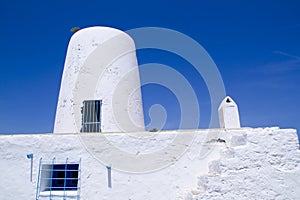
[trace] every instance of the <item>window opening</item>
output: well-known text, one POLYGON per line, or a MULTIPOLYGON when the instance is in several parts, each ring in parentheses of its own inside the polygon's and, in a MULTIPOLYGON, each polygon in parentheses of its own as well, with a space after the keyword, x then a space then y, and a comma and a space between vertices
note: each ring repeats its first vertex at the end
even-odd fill
POLYGON ((81 132, 101 132, 101 114, 102 100, 87 100, 83 102, 82 115, 82 125, 81 132))
POLYGON ((81 159, 77 162, 71 162, 67 159, 63 162, 58 161, 54 158, 50 161, 42 160, 41 157, 39 165, 38 177, 36 193, 36 200, 41 199, 39 198, 45 197, 51 199, 54 197, 61 197, 64 199, 70 198, 74 199, 79 199, 80 195, 80 179, 81 171, 80 167, 81 159))

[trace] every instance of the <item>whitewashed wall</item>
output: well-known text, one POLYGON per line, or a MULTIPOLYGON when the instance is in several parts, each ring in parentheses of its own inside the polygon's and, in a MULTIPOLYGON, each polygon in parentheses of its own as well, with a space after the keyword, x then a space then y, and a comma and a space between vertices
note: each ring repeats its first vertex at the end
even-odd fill
POLYGON ((255 129, 245 128, 241 129, 219 129, 188 131, 169 131, 158 133, 104 134, 97 134, 98 149, 87 138, 95 138, 95 135, 86 135, 82 137, 77 134, 60 135, 56 134, 36 135, 0 135, 0 180, 0 200, 23 199, 35 199, 35 192, 39 158, 48 159, 55 157, 59 160, 67 159, 76 160, 82 157, 82 180, 81 199, 85 200, 120 200, 129 199, 133 200, 150 199, 242 199, 297 199, 300 195, 299 187, 300 173, 300 155, 296 131, 291 129, 284 130, 276 128, 255 129), (33 183, 29 181, 30 169, 30 161, 25 156, 29 153, 34 153, 33 183), (107 188, 107 164, 112 164, 112 188, 107 188), (115 149, 125 152, 136 162, 134 163, 127 157, 117 155, 115 149), (171 145, 176 149, 184 150, 182 155, 176 157, 176 151, 168 149, 171 145), (140 169, 144 163, 148 168, 144 174, 140 169), (142 160, 144 156, 150 156, 151 160, 142 160), (108 157, 112 158, 110 163, 106 163, 108 157))

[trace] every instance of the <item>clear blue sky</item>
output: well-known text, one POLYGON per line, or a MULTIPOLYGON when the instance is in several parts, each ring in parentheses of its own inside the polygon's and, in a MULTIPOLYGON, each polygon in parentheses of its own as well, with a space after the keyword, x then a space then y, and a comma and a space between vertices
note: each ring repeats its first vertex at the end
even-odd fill
MULTIPOLYGON (((98 25, 114 27, 123 30, 147 26, 164 27, 179 31, 191 37, 201 44, 208 52, 215 62, 222 76, 228 95, 232 96, 239 106, 242 126, 258 127, 265 126, 276 126, 300 129, 300 100, 300 1, 283 0, 263 1, 258 0, 242 1, 202 1, 198 0, 186 1, 166 1, 159 0, 143 1, 26 1, 2 0, 0 4, 0 23, 1 27, 0 36, 1 51, 0 78, 0 133, 29 133, 52 132, 60 83, 67 46, 71 35, 70 29, 75 26, 86 27, 98 25)), ((176 100, 167 89, 157 86, 147 86, 143 88, 145 113, 153 103, 158 103, 175 106, 166 108, 171 112, 166 128, 175 128, 179 120, 179 114, 176 100)), ((201 78, 193 78, 193 71, 187 62, 167 52, 145 50, 138 53, 139 64, 154 62, 170 65, 189 77, 192 83, 197 80, 201 82, 201 78)), ((209 97, 204 84, 196 87, 198 97, 200 102, 202 119, 201 127, 206 128, 210 115, 209 97)), ((149 118, 146 113, 146 123, 149 118)))

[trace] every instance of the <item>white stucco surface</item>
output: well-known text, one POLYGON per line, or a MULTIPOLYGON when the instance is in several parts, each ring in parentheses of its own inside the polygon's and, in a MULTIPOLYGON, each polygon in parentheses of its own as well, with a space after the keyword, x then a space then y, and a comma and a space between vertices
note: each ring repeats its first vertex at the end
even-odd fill
POLYGON ((101 128, 103 132, 131 132, 144 130, 144 121, 140 85, 140 80, 134 42, 127 34, 117 29, 106 27, 91 27, 80 30, 73 35, 69 43, 62 78, 60 92, 57 107, 54 129, 54 133, 79 133, 81 126, 81 109, 84 100, 102 100, 101 128))
POLYGON ((218 109, 218 113, 219 117, 220 128, 240 128, 240 121, 238 107, 236 103, 228 96, 221 102, 221 103, 218 109))
POLYGON ((85 200, 109 200, 174 199, 296 199, 300 196, 300 151, 296 131, 292 129, 264 128, 244 128, 240 129, 220 129, 202 130, 168 131, 157 133, 147 133, 143 132, 126 134, 89 134, 83 135, 77 134, 13 135, 0 135, 0 180, 0 200, 23 199, 35 199, 38 165, 40 157, 46 160, 51 160, 54 156, 58 160, 75 160, 82 159, 81 166, 82 170, 81 181, 81 199, 85 200), (34 153, 33 183, 30 182, 30 160, 25 157, 30 153, 34 153), (112 188, 107 187, 107 172, 106 165, 112 165, 112 188))

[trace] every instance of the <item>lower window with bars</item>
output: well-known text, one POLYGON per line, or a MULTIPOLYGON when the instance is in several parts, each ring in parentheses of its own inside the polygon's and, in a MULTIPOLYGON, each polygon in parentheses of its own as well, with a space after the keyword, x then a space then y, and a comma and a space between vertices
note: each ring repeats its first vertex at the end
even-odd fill
POLYGON ((83 102, 82 115, 82 125, 81 132, 101 132, 101 114, 102 100, 87 100, 83 102))
POLYGON ((51 199, 54 197, 61 197, 64 199, 70 198, 75 199, 79 199, 80 195, 80 176, 81 168, 80 170, 81 159, 77 162, 70 162, 67 158, 65 162, 58 161, 57 162, 55 158, 50 161, 44 161, 41 157, 39 167, 37 186, 36 193, 36 200, 43 198, 43 197, 51 199))

